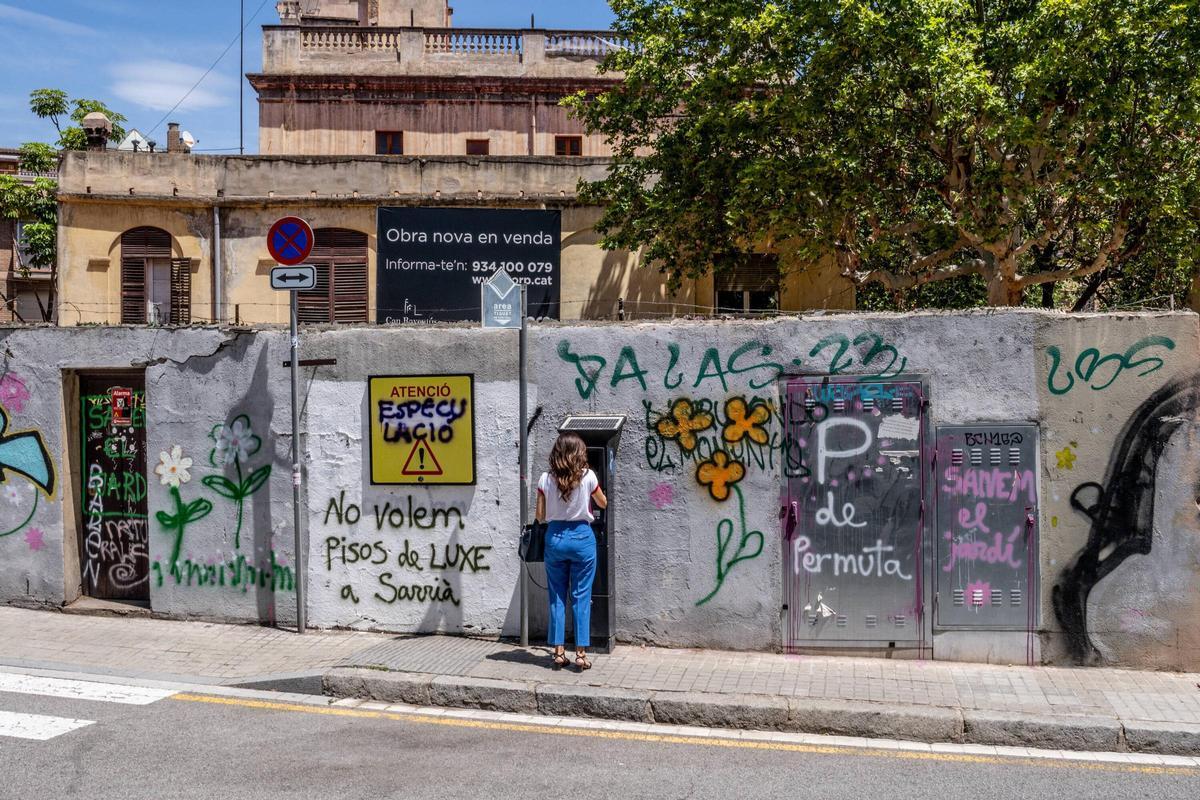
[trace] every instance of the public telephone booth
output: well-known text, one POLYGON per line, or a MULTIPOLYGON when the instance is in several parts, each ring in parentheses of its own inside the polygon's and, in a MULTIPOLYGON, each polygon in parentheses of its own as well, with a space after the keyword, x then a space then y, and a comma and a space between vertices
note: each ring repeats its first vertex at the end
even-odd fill
MULTIPOLYGON (((591 625, 592 650, 599 653, 610 653, 614 647, 616 624, 615 546, 616 517, 611 489, 615 479, 616 452, 626 417, 622 415, 570 415, 562 423, 558 432, 572 432, 580 436, 587 447, 589 465, 597 476, 602 490, 611 499, 607 509, 594 509, 595 519, 592 526, 597 542, 597 566, 592 598, 591 625)), ((567 642, 572 642, 573 620, 568 619, 567 642)))

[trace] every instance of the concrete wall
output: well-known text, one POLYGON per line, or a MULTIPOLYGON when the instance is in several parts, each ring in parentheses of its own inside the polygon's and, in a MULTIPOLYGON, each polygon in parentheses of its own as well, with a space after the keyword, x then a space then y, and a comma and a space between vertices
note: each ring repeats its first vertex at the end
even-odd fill
MULTIPOLYGON (((750 322, 545 326, 530 333, 533 479, 541 472, 557 426, 569 412, 625 414, 615 489, 619 638, 628 641, 684 646, 777 649, 783 640, 782 598, 787 558, 780 522, 784 461, 813 447, 790 439, 781 417, 780 373, 857 376, 869 382, 904 374, 925 380, 929 424, 1030 421, 1040 426, 1039 529, 1040 614, 1031 625, 1003 631, 930 631, 934 658, 1020 662, 1031 647, 1042 661, 1200 669, 1200 439, 1197 435, 1199 327, 1194 313, 1081 316, 1015 310, 969 314, 851 315, 750 322), (712 467, 699 469, 719 451, 741 465, 740 477, 725 469, 730 492, 715 491, 712 467), (698 444, 687 447, 679 432, 690 425, 698 444)), ((310 330, 303 337, 303 357, 338 362, 302 370, 311 624, 405 631, 516 633, 518 499, 515 334, 465 327, 310 330), (371 486, 368 471, 368 375, 474 373, 477 482, 472 486, 371 486)), ((291 619, 295 598, 285 581, 230 585, 239 559, 284 577, 292 566, 286 337, 280 330, 249 331, 77 328, 4 331, 5 371, 0 389, 10 436, 27 431, 37 436, 54 463, 56 481, 47 492, 10 468, 0 509, 0 544, 10 552, 0 576, 0 599, 57 605, 78 595, 80 485, 71 383, 75 370, 138 366, 146 369, 151 605, 160 614, 237 620, 291 619), (175 498, 152 470, 176 445, 194 464, 179 493, 184 501, 209 500, 211 511, 187 527, 178 565, 169 563, 174 534, 161 523, 176 512, 175 498), (220 427, 241 424, 258 440, 241 464, 216 467, 213 456, 220 427), (237 504, 211 490, 216 478, 241 479, 241 468, 270 474, 243 502, 239 529, 237 504)), ((534 621, 542 619, 540 592, 534 589, 534 621)))

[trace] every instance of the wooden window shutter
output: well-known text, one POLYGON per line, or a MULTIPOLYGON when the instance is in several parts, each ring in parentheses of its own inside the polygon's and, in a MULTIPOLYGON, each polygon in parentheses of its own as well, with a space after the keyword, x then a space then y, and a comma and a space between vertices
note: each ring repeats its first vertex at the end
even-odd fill
POLYGON ((170 304, 169 323, 175 325, 187 325, 191 323, 191 259, 172 259, 171 263, 170 286, 170 304))
POLYGON ((780 270, 778 257, 772 254, 760 254, 756 253, 748 256, 742 264, 720 270, 714 274, 714 288, 718 291, 778 291, 780 282, 780 270))
POLYGON ((146 320, 146 272, 148 259, 169 259, 171 255, 171 238, 168 232, 152 227, 138 227, 125 232, 121 240, 121 322, 125 324, 144 324, 146 320))
POLYGON ((144 324, 146 320, 146 310, 145 279, 146 259, 122 257, 121 264, 121 324, 144 324))
POLYGON ((316 269, 316 284, 313 290, 298 293, 298 318, 300 322, 319 323, 365 323, 368 319, 368 297, 367 236, 361 232, 344 229, 319 229, 315 232, 315 242, 312 255, 308 262, 316 269))

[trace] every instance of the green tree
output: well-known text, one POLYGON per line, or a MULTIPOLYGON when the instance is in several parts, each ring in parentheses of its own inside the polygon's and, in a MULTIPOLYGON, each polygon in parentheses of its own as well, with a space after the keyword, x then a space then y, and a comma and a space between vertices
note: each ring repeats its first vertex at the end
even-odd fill
MULTIPOLYGON (((27 182, 11 175, 0 175, 0 218, 25 221, 21 245, 29 257, 20 267, 19 274, 27 278, 31 269, 49 269, 51 273, 48 302, 41 308, 43 322, 52 319, 55 300, 57 277, 56 241, 57 229, 57 181, 42 176, 27 182)), ((30 109, 35 116, 50 121, 58 135, 57 147, 38 142, 24 143, 20 149, 20 168, 24 171, 41 174, 54 173, 58 170, 60 152, 68 150, 82 150, 86 148, 86 137, 80 125, 87 114, 98 111, 107 115, 113 124, 112 137, 119 140, 126 134, 122 125, 127 119, 98 101, 86 99, 70 100, 65 92, 55 89, 38 89, 30 93, 30 109)))
POLYGON ((753 247, 791 248, 812 259, 833 252, 845 276, 860 288, 875 284, 894 296, 936 282, 960 279, 950 295, 968 305, 961 288, 982 285, 988 305, 1019 305, 1029 287, 1115 275, 1157 243, 1194 239, 1198 227, 1194 189, 1200 177, 1197 53, 1200 49, 1200 0, 653 0, 613 0, 619 35, 637 45, 612 51, 601 68, 624 75, 616 88, 568 101, 591 132, 605 135, 614 146, 614 163, 606 179, 580 187, 584 197, 605 206, 599 229, 608 248, 639 248, 676 282, 734 265, 753 247))

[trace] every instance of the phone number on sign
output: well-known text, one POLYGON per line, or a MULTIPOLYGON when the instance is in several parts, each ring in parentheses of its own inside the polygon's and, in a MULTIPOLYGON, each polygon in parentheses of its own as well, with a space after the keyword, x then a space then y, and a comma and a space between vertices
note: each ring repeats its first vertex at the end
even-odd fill
POLYGON ((472 261, 473 272, 494 272, 502 267, 506 272, 520 274, 524 273, 533 274, 550 274, 553 270, 553 264, 549 262, 516 262, 504 261, 500 262, 492 261, 472 261))

